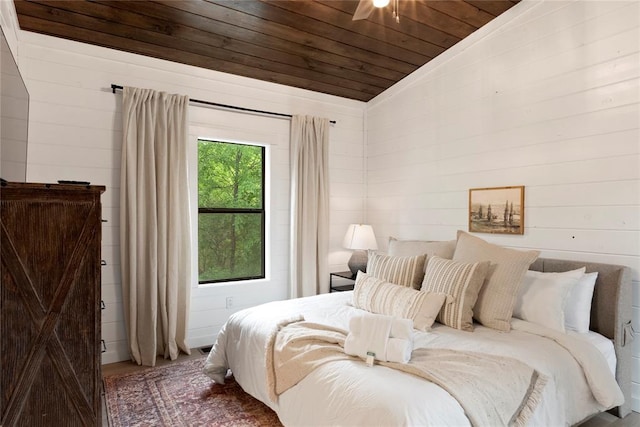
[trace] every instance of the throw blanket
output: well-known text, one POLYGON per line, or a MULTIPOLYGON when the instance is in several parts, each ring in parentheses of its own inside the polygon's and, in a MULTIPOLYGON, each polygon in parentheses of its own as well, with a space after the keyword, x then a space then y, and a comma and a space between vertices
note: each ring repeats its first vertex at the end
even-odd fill
POLYGON ((347 332, 341 329, 325 325, 291 319, 280 322, 276 329, 268 338, 266 352, 267 384, 270 399, 276 403, 278 396, 299 382, 318 366, 336 360, 343 360, 347 359, 360 360, 356 357, 346 355, 343 350, 347 332))
MULTIPOLYGON (((381 361, 381 365, 406 372, 423 378, 435 383, 447 391, 459 402, 472 425, 477 426, 511 425, 524 426, 539 402, 546 378, 527 365, 514 359, 477 353, 438 349, 420 349, 413 352, 412 360, 407 364, 381 361)), ((328 326, 306 322, 289 323, 284 321, 268 340, 266 349, 267 383, 271 399, 275 402, 281 394, 298 383, 317 367, 328 362, 342 360, 353 360, 363 363, 360 359, 346 355, 343 350, 346 331, 328 326)))
POLYGON ((404 319, 366 312, 352 317, 349 322, 349 332, 344 343, 344 353, 366 359, 371 352, 376 360, 406 363, 410 360, 413 347, 413 321, 409 319, 404 319))

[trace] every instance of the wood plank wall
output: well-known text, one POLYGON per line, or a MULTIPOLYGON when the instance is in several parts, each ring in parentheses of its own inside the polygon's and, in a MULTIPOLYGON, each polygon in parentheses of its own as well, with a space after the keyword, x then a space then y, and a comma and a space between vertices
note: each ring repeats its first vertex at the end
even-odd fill
MULTIPOLYGON (((59 179, 84 180, 108 186, 103 198, 104 212, 103 257, 109 264, 103 269, 102 292, 107 307, 103 312, 103 337, 108 344, 102 363, 109 363, 128 359, 120 286, 119 253, 119 192, 122 127, 121 93, 113 95, 108 87, 113 83, 186 94, 193 98, 263 110, 328 117, 338 122, 330 128, 331 196, 331 269, 344 269, 349 253, 340 247, 348 223, 362 222, 364 186, 363 175, 363 129, 364 103, 248 79, 31 33, 20 32, 21 69, 31 95, 31 105, 27 180, 42 182, 54 182, 59 179)), ((248 306, 287 297, 288 291, 289 188, 288 171, 288 138, 290 121, 277 118, 268 118, 199 107, 190 107, 190 142, 192 167, 196 171, 195 141, 198 136, 267 144, 270 148, 271 163, 271 247, 270 280, 251 284, 199 287, 194 283, 192 287, 189 340, 191 346, 212 345, 219 329, 231 313, 248 306), (228 295, 234 298, 233 308, 227 309, 225 302, 228 295)))
MULTIPOLYGON (((385 248, 388 236, 441 240, 454 238, 458 229, 467 230, 468 188, 525 185, 525 236, 478 234, 486 240, 509 247, 540 249, 545 257, 597 261, 627 265, 633 269, 635 330, 640 331, 640 33, 640 6, 638 2, 551 1, 547 2, 523 2, 408 78, 368 103, 366 156, 367 168, 367 221, 373 225, 380 243, 385 248)), ((640 410, 640 335, 635 339, 634 408, 640 410)))

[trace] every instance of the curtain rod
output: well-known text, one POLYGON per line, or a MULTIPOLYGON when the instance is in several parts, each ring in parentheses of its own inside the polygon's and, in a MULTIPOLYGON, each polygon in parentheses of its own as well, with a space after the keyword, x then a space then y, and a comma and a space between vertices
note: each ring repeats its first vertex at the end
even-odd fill
MULTIPOLYGON (((213 102, 194 99, 190 98, 188 102, 229 109, 236 110, 251 113, 263 114, 281 117, 290 118, 294 117, 290 114, 288 114, 266 111, 253 109, 223 104, 213 102)), ((111 84, 112 93, 116 94, 116 90, 122 90, 124 86, 113 84, 111 84)), ((335 124, 337 122, 331 119, 330 122, 331 124, 335 124)))

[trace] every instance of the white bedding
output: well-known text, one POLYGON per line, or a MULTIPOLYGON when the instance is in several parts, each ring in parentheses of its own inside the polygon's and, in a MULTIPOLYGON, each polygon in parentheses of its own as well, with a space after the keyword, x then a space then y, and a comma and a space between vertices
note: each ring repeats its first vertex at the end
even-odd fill
MULTIPOLYGON (((221 382, 229 367, 238 382, 246 392, 262 401, 276 411, 283 424, 289 426, 420 425, 470 425, 459 403, 441 388, 420 378, 381 366, 367 367, 364 363, 348 361, 331 362, 318 368, 291 389, 281 395, 277 403, 270 400, 266 385, 265 348, 267 338, 278 322, 288 317, 303 315, 306 320, 347 329, 350 316, 361 311, 349 305, 352 292, 343 292, 266 304, 239 312, 233 315, 222 329, 203 370, 216 381, 221 382)), ((593 414, 609 408, 596 400, 587 379, 592 379, 600 401, 616 407, 620 403, 621 393, 610 372, 604 356, 593 345, 581 346, 580 362, 563 346, 548 338, 519 330, 503 333, 476 324, 475 332, 464 332, 435 323, 432 333, 416 332, 414 347, 451 348, 513 357, 526 363, 548 377, 542 400, 530 421, 530 425, 549 426, 572 425, 593 414), (585 375, 580 364, 585 365, 589 375, 585 375)), ((524 328, 536 327, 527 322, 519 321, 524 328)))
POLYGON ((615 376, 617 361, 613 341, 593 331, 589 331, 586 333, 580 333, 572 331, 567 331, 567 334, 576 337, 580 339, 585 340, 597 348, 604 357, 611 372, 615 376))

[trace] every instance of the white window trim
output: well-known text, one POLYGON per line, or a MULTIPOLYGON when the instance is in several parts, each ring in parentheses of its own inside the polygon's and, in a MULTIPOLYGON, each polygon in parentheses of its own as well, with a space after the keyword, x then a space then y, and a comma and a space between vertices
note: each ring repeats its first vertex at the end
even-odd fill
POLYGON ((215 131, 213 128, 208 136, 197 136, 190 132, 189 139, 188 161, 191 216, 192 253, 191 280, 191 289, 219 288, 233 286, 271 283, 271 195, 272 179, 271 174, 272 166, 271 145, 266 143, 213 137, 215 131), (259 146, 265 148, 264 157, 265 166, 264 187, 265 229, 265 277, 260 279, 242 280, 200 284, 198 272, 198 172, 198 142, 201 140, 259 146))

